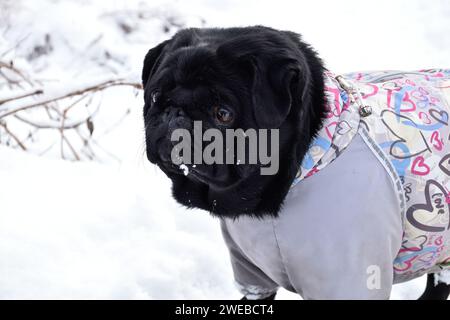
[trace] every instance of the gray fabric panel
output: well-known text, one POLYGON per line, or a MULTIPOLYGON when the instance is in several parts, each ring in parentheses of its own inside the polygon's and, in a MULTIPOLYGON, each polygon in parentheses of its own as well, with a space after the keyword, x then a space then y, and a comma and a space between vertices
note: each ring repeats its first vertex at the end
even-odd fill
POLYGON ((236 278, 244 282, 257 282, 261 285, 269 281, 263 277, 260 279, 260 271, 279 285, 296 292, 309 299, 342 299, 346 298, 363 299, 388 299, 393 279, 392 263, 397 254, 401 244, 402 230, 401 218, 391 181, 384 169, 359 136, 357 135, 343 154, 321 171, 297 184, 288 194, 282 211, 277 219, 268 218, 261 220, 246 217, 242 217, 237 220, 224 219, 223 226, 229 235, 225 240, 231 252, 236 278), (367 283, 371 266, 378 266, 380 273, 380 289, 368 290, 367 283), (246 259, 245 267, 236 267, 236 260, 241 261, 244 255, 246 259), (247 267, 254 267, 254 271, 250 272, 247 267))

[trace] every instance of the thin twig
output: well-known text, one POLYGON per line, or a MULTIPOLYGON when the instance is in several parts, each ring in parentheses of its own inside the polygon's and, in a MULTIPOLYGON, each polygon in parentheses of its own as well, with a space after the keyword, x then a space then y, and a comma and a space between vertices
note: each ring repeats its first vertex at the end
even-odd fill
POLYGON ((125 113, 114 123, 104 130, 101 134, 95 136, 98 138, 102 137, 110 132, 121 124, 127 117, 130 113, 131 112, 130 109, 127 109, 125 113))
POLYGON ((15 85, 22 89, 24 89, 24 87, 20 84, 25 81, 15 80, 12 79, 8 76, 0 69, 0 74, 5 80, 6 78, 7 83, 11 89, 12 88, 14 84, 15 85))
POLYGON ((8 98, 1 100, 0 101, 0 105, 1 105, 8 102, 15 100, 23 99, 23 98, 35 95, 42 94, 43 92, 43 90, 41 89, 39 89, 32 92, 23 94, 13 97, 8 98))
POLYGON ((53 148, 53 146, 59 141, 56 141, 54 142, 41 152, 40 151, 39 156, 43 156, 46 153, 53 148))
POLYGON ((25 146, 15 134, 10 131, 6 124, 0 123, 0 126, 2 126, 8 135, 13 138, 20 147, 20 148, 25 151, 28 149, 25 146))
POLYGON ((122 160, 114 154, 111 152, 107 150, 94 139, 92 139, 91 142, 92 143, 94 144, 105 153, 109 156, 113 158, 120 163, 122 162, 122 160))
MULTIPOLYGON (((72 129, 76 128, 85 123, 97 113, 99 109, 99 106, 94 111, 88 114, 87 117, 76 121, 72 121, 68 124, 64 120, 64 127, 61 126, 61 121, 41 122, 30 120, 22 115, 14 114, 15 118, 27 124, 39 129, 56 129, 60 130, 72 129)), ((78 99, 70 105, 61 113, 57 108, 51 108, 54 110, 62 117, 67 114, 70 109, 84 99, 87 96, 85 95, 78 99)), ((54 119, 49 112, 48 107, 49 106, 45 106, 45 111, 46 109, 47 114, 51 120, 55 120, 54 119)))
POLYGON ((119 80, 110 80, 102 83, 78 90, 53 98, 31 104, 13 109, 0 115, 0 119, 4 118, 17 112, 29 109, 47 104, 53 102, 61 100, 93 91, 101 91, 114 86, 131 86, 138 89, 142 87, 140 83, 136 83, 119 80))
MULTIPOLYGON (((64 131, 64 126, 66 118, 66 110, 62 113, 61 124, 61 125, 59 129, 60 130, 61 138, 61 144, 60 146, 61 156, 64 160, 65 159, 64 152, 64 142, 65 138, 64 131)), ((70 146, 71 146, 69 142, 68 144, 70 146)))
POLYGON ((63 140, 64 140, 71 150, 77 161, 80 161, 81 159, 80 157, 73 147, 69 141, 65 136, 64 133, 62 136, 63 140))
POLYGON ((61 123, 54 122, 56 123, 43 122, 41 123, 34 121, 28 119, 23 116, 18 116, 20 115, 16 114, 13 116, 20 121, 39 129, 57 129, 59 130, 64 129, 62 130, 72 129, 76 128, 86 123, 91 116, 88 116, 87 118, 69 123, 68 125, 66 122, 62 128, 61 123))
MULTIPOLYGON (((56 120, 54 116, 51 113, 49 109, 50 109, 50 107, 46 105, 47 106, 44 106, 46 113, 48 116, 50 120, 56 120)), ((58 114, 60 113, 58 112, 57 112, 58 114)))
MULTIPOLYGON (((34 101, 22 100, 21 99, 43 93, 43 90, 35 89, 42 87, 34 78, 32 82, 24 73, 16 68, 12 62, 6 62, 0 61, 0 77, 2 77, 7 81, 1 83, 11 88, 18 87, 23 90, 27 87, 22 84, 26 83, 32 87, 21 94, 0 100, 1 109, 0 110, 0 122, 10 140, 14 140, 21 149, 27 150, 24 143, 6 126, 2 119, 12 115, 16 119, 31 127, 30 132, 25 141, 31 140, 34 133, 42 129, 54 129, 59 131, 60 138, 43 151, 42 154, 46 153, 54 147, 56 143, 60 142, 61 156, 63 159, 67 156, 64 151, 68 152, 65 145, 67 145, 75 160, 79 161, 83 158, 93 159, 97 157, 93 147, 99 148, 107 154, 120 162, 120 159, 103 148, 92 138, 92 129, 89 122, 99 110, 101 103, 101 98, 98 106, 94 111, 90 108, 92 100, 96 97, 95 93, 99 92, 114 86, 130 86, 136 89, 142 89, 140 83, 129 82, 123 79, 114 79, 105 81, 76 90, 71 91, 51 97, 46 97, 40 98, 34 101), (48 121, 36 121, 19 112, 37 107, 43 107, 48 117, 48 121), (87 115, 86 118, 73 120, 68 116, 69 112, 76 106, 80 105, 81 101, 85 101, 87 115), (72 138, 67 131, 73 129, 82 143, 82 147, 75 149, 72 138), (87 124, 90 133, 90 137, 85 137, 82 131, 82 124, 87 124), (19 105, 9 104, 14 101, 19 101, 19 105), (65 108, 60 102, 65 101, 65 108), (12 73, 5 73, 6 69, 12 73)), ((105 134, 122 122, 129 112, 127 109, 126 114, 103 133, 105 134)), ((93 41, 92 46, 100 39, 93 41)))
POLYGON ((75 131, 78 135, 82 141, 83 143, 84 148, 80 151, 82 152, 91 160, 95 158, 96 156, 89 143, 89 138, 85 138, 80 131, 78 127, 75 130, 75 131), (87 151, 91 152, 90 153, 89 155, 87 151))
POLYGON ((13 62, 7 63, 0 61, 0 69, 3 68, 4 68, 8 69, 12 71, 21 77, 24 81, 30 85, 32 85, 32 83, 19 69, 15 68, 13 62))
POLYGON ((24 41, 32 34, 30 33, 29 33, 21 39, 12 47, 0 54, 0 58, 3 58, 7 54, 12 51, 18 48, 21 44, 24 41))

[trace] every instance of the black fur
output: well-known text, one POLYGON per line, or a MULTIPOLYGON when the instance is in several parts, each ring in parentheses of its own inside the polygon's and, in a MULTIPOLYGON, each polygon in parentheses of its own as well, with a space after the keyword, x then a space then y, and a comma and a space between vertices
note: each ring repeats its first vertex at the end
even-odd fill
POLYGON ((188 29, 180 31, 171 39, 150 50, 145 59, 142 79, 145 90, 145 101, 144 114, 146 129, 147 154, 150 161, 159 165, 173 182, 173 194, 176 200, 186 206, 200 208, 219 216, 235 217, 244 214, 260 217, 266 214, 276 216, 296 174, 300 163, 311 141, 319 129, 325 114, 323 64, 312 48, 301 40, 300 36, 294 33, 259 26, 246 28, 214 29, 188 29), (196 177, 195 172, 186 177, 169 163, 168 156, 173 145, 169 140, 173 128, 183 128, 192 130, 192 120, 202 120, 205 127, 217 127, 211 119, 211 107, 217 104, 225 104, 231 107, 237 116, 233 128, 280 129, 280 164, 278 174, 271 176, 260 175, 258 165, 198 165, 196 169, 204 178, 196 177), (153 104, 151 94, 157 91, 160 98, 153 104))
POLYGON ((435 275, 433 274, 428 274, 427 277, 427 281, 426 288, 424 292, 419 299, 420 300, 447 300, 450 294, 450 285, 444 284, 446 283, 438 282, 435 286, 435 275))

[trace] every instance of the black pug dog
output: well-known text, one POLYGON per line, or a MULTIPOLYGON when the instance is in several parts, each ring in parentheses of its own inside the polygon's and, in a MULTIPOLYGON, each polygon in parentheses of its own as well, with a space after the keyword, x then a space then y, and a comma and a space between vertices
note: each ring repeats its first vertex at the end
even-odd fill
MULTIPOLYGON (((208 211, 217 217, 236 219, 246 216, 262 220, 268 217, 276 219, 312 140, 320 129, 326 115, 324 85, 324 65, 311 46, 303 42, 298 34, 259 26, 242 28, 216 29, 188 29, 179 31, 176 35, 151 49, 145 58, 142 76, 145 103, 144 112, 147 154, 149 161, 157 165, 173 182, 173 196, 180 203, 189 208, 198 208, 208 211), (202 121, 203 129, 214 128, 224 131, 228 129, 279 129, 279 171, 274 175, 260 175, 261 163, 251 164, 203 164, 189 165, 189 175, 171 161, 171 152, 176 142, 170 140, 173 130, 181 128, 193 132, 193 120, 202 121)), ((430 273, 423 299, 447 298, 450 291, 450 286, 440 282, 436 287, 430 273)), ((276 294, 272 291, 255 297, 261 299, 273 299, 276 294)), ((261 271, 261 276, 270 286, 274 283, 261 271)))

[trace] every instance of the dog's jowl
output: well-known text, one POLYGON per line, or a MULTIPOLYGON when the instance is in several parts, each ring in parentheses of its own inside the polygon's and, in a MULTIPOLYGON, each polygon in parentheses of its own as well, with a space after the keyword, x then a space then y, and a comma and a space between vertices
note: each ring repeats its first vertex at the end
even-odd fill
POLYGON ((236 283, 246 299, 273 299, 278 288, 283 287, 308 299, 389 299, 392 285, 428 274, 427 287, 421 299, 446 299, 450 291, 450 131, 450 70, 440 69, 403 72, 395 71, 361 72, 337 75, 326 69, 315 51, 295 33, 263 27, 221 29, 185 29, 150 50, 145 58, 143 71, 145 136, 148 160, 159 166, 172 181, 173 197, 188 208, 201 208, 220 218, 223 236, 228 247, 236 283), (267 139, 267 132, 276 132, 276 136, 267 139), (231 136, 233 144, 226 140, 231 136), (180 138, 186 139, 180 146, 180 138))

